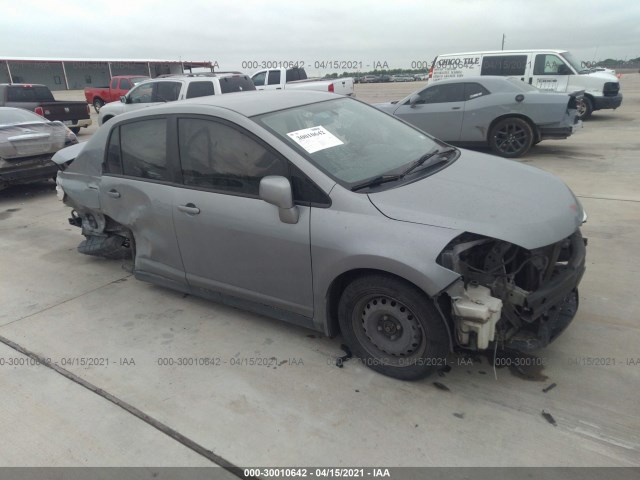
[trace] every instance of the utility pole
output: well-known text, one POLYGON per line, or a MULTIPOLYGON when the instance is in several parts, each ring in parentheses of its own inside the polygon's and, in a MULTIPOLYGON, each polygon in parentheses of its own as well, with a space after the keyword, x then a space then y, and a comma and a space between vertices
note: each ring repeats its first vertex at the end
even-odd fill
POLYGON ((506 36, 505 35, 504 33, 502 36, 502 43, 501 50, 504 50, 504 45, 506 36))

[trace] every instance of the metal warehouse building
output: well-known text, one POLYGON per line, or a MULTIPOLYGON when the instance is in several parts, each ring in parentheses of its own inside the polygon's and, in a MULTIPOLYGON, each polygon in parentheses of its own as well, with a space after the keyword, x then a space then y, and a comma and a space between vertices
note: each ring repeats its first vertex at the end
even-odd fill
POLYGON ((0 83, 30 83, 47 85, 51 90, 73 90, 91 86, 101 87, 109 84, 111 77, 118 75, 142 75, 154 77, 164 74, 172 74, 190 72, 195 68, 206 68, 212 71, 214 64, 209 61, 199 62, 163 60, 105 59, 68 59, 0 57, 0 83))

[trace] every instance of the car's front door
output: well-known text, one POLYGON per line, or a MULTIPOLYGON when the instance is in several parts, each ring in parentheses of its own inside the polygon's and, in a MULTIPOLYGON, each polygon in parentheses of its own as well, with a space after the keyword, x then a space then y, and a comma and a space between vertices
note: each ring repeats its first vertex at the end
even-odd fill
POLYGON ((464 112, 464 83, 453 83, 451 84, 435 84, 424 89, 418 93, 420 100, 412 106, 407 102, 396 109, 394 115, 416 126, 422 130, 444 141, 454 142, 459 141, 464 112))
POLYGON ((178 119, 178 147, 183 178, 183 187, 175 190, 173 214, 176 235, 191 289, 223 294, 311 318, 313 310, 312 281, 309 230, 311 207, 299 206, 300 216, 296 224, 283 223, 279 218, 278 209, 258 198, 259 181, 266 175, 289 176, 289 166, 287 161, 245 130, 233 124, 206 117, 183 117, 178 119))
POLYGON ((278 90, 282 89, 281 80, 281 69, 273 69, 268 71, 267 79, 265 87, 264 86, 265 90, 278 90))

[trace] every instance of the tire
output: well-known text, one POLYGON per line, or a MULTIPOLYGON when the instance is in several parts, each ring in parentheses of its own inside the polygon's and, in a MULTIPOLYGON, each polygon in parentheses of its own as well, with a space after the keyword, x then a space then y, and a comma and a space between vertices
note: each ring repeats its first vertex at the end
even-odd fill
POLYGON ((449 342, 447 331, 442 319, 429 298, 413 285, 389 275, 377 274, 360 277, 346 287, 340 299, 338 307, 339 322, 342 334, 351 351, 373 370, 391 377, 404 380, 417 380, 427 376, 446 364, 449 342))
POLYGON ((80 127, 71 127, 70 129, 73 133, 77 135, 80 131, 80 127))
POLYGON ((581 120, 585 120, 591 117, 593 110, 593 104, 592 100, 588 97, 584 96, 581 101, 579 101, 577 105, 578 117, 581 120))
POLYGON ((82 241, 77 248, 79 252, 87 255, 103 257, 104 258, 117 260, 131 258, 132 256, 132 249, 125 245, 126 241, 124 237, 117 235, 112 235, 105 237, 89 235, 82 241))
POLYGON ((534 140, 534 134, 532 128, 525 120, 515 117, 509 117, 498 121, 490 130, 488 141, 492 150, 496 155, 507 158, 514 158, 519 157, 528 152, 532 145, 534 140))
POLYGON ((113 116, 107 116, 105 117, 104 117, 102 121, 102 125, 103 125, 113 118, 113 116))
POLYGON ((105 103, 102 99, 98 98, 95 98, 93 102, 93 106, 96 113, 99 113, 100 110, 105 103))

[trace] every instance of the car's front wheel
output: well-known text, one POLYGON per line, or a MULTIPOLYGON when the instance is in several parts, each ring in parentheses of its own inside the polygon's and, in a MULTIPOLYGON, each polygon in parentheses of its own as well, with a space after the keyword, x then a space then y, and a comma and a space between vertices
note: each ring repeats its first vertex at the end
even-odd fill
POLYGON ((342 335, 354 354, 362 359, 365 364, 379 373, 403 380, 415 380, 425 377, 446 364, 446 358, 448 351, 448 335, 444 324, 431 300, 421 291, 409 283, 392 276, 381 274, 362 276, 349 284, 342 294, 339 304, 339 319, 342 335))
POLYGON ((489 145, 494 153, 505 158, 514 158, 519 157, 528 152, 532 145, 534 140, 534 134, 532 128, 525 120, 515 117, 501 119, 491 128, 488 139, 489 145))

